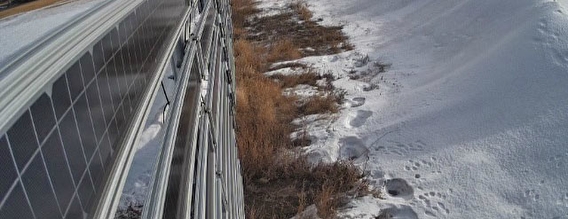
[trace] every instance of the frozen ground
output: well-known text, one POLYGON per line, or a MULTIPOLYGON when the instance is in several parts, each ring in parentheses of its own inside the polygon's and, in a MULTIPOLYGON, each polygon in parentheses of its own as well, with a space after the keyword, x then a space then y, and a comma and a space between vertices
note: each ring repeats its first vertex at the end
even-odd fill
POLYGON ((0 66, 4 65, 8 62, 15 58, 14 56, 20 55, 32 46, 37 42, 43 39, 51 33, 59 29, 70 20, 85 13, 104 0, 80 0, 53 7, 49 7, 28 12, 22 14, 0 19, 0 66))
MULTIPOLYGON (((311 63, 340 77, 334 84, 348 91, 348 101, 337 119, 325 126, 314 125, 310 136, 315 143, 307 150, 313 160, 333 161, 339 159, 351 159, 366 167, 375 186, 382 188, 385 195, 384 200, 367 197, 355 200, 341 214, 346 218, 370 218, 378 215, 381 210, 395 218, 568 218, 568 20, 567 13, 568 1, 516 0, 308 0, 308 4, 315 13, 315 19, 322 18, 324 24, 342 24, 357 50, 331 56, 303 58, 302 62, 311 63), (387 72, 378 74, 377 62, 393 64, 387 72), (356 80, 349 79, 349 72, 360 77, 356 80)), ((263 0, 262 7, 276 7, 283 3, 273 0, 263 0)))

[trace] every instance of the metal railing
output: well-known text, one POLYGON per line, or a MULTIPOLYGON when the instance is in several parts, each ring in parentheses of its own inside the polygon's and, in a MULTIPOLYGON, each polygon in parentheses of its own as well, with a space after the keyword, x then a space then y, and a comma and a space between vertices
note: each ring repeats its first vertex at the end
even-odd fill
POLYGON ((0 218, 29 215, 33 218, 67 218, 86 215, 90 218, 110 218, 114 217, 138 142, 157 96, 164 95, 169 101, 169 112, 165 120, 160 152, 156 163, 148 197, 144 204, 142 218, 244 218, 243 188, 234 130, 235 85, 229 0, 126 0, 105 2, 46 38, 35 47, 0 69, 0 152, 4 152, 0 174, 5 179, 0 186, 0 218), (164 80, 176 85, 171 92, 162 91, 164 80), (39 193, 37 187, 50 194, 39 193), (38 180, 30 180, 33 175, 38 180))

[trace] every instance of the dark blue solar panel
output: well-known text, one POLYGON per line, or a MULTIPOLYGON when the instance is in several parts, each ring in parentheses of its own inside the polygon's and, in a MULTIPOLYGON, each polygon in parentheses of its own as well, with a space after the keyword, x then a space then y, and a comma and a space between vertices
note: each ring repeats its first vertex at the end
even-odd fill
POLYGON ((104 172, 101 160, 99 151, 97 151, 90 164, 89 169, 89 170, 93 177, 92 179, 93 181, 94 188, 99 189, 103 179, 102 178, 104 172))
POLYGON ((78 196, 74 196, 73 201, 69 207, 69 208, 66 215, 65 216, 66 219, 70 219, 83 218, 83 211, 81 207, 80 200, 79 202, 78 196))
POLYGON ((71 104, 66 77, 63 75, 56 81, 54 83, 52 87, 52 99, 56 115, 58 119, 62 118, 63 114, 70 108, 71 104))
POLYGON ((128 88, 126 89, 128 89, 126 93, 124 94, 126 95, 124 100, 123 103, 124 108, 123 108, 125 116, 125 118, 124 116, 125 121, 129 121, 133 108, 132 108, 134 104, 133 105, 133 100, 130 98, 133 98, 133 94, 132 94, 130 89, 128 88))
POLYGON ((81 138, 81 142, 83 143, 83 147, 86 159, 89 161, 93 154, 97 145, 97 140, 94 131, 89 109, 85 95, 81 95, 77 100, 74 106, 74 109, 76 113, 77 124, 79 129, 79 133, 81 138))
MULTIPOLYGON (((93 195, 95 191, 93 186, 89 172, 87 171, 84 177, 79 186, 78 191, 79 198, 83 206, 91 206, 92 198, 93 195)), ((84 208, 87 208, 83 210, 87 211, 90 211, 90 208, 86 207, 84 208)))
MULTIPOLYGON (((0 210, 0 218, 23 218, 21 219, 28 218, 34 218, 33 214, 20 184, 19 182, 14 189, 10 194, 4 205, 0 210)), ((2 193, 5 194, 7 193, 2 193)))
POLYGON ((115 112, 118 108, 118 104, 121 102, 122 98, 122 94, 120 93, 119 84, 117 78, 117 72, 115 66, 116 59, 112 59, 109 63, 108 62, 106 67, 107 73, 107 79, 110 89, 110 93, 112 96, 112 100, 115 112))
POLYGON ((119 24, 118 28, 119 40, 121 48, 123 44, 125 44, 126 41, 128 37, 127 29, 128 29, 127 25, 126 20, 124 20, 119 24))
POLYGON ((97 140, 101 141, 100 140, 106 128, 106 126, 103 109, 102 110, 101 102, 99 94, 98 83, 93 83, 86 89, 86 95, 89 107, 91 114, 91 118, 93 123, 96 136, 97 140))
POLYGON ((12 159, 7 140, 3 135, 0 139, 0 167, 2 167, 2 177, 0 177, 0 194, 6 194, 17 178, 17 173, 13 163, 13 159, 12 159))
POLYGON ((113 149, 115 149, 119 142, 118 143, 119 139, 118 138, 121 134, 120 130, 118 129, 118 125, 115 119, 113 119, 110 124, 108 130, 109 139, 112 145, 113 149))
POLYGON ((106 68, 104 68, 101 73, 97 76, 97 82, 99 86, 99 90, 100 94, 102 109, 103 107, 104 117, 107 125, 109 124, 113 117, 115 112, 114 111, 113 100, 110 86, 109 85, 109 79, 107 76, 106 72, 106 68))
POLYGON ((62 209, 66 209, 70 202, 73 196, 75 189, 71 176, 65 153, 64 152, 62 142, 58 131, 54 131, 50 136, 42 147, 42 151, 47 169, 51 179, 52 184, 57 195, 58 201, 62 209))
POLYGON ((56 125, 55 117, 53 113, 51 101, 47 94, 43 94, 31 107, 30 109, 35 127, 35 128, 39 142, 43 142, 47 136, 51 131, 55 129, 55 123, 56 125))
POLYGON ((105 134, 103 137, 102 141, 99 146, 99 150, 101 158, 102 163, 106 166, 107 162, 109 159, 111 155, 112 151, 111 144, 112 146, 111 142, 108 137, 108 133, 105 133, 105 134))
POLYGON ((10 143, 12 146, 12 150, 17 166, 21 171, 29 161, 32 156, 38 147, 38 145, 35 134, 31 118, 29 111, 26 111, 16 122, 10 129, 7 133, 10 143))
POLYGON ((113 46, 111 36, 109 33, 102 38, 100 42, 102 46, 103 56, 106 64, 107 63, 108 63, 112 57, 113 55, 113 46))
POLYGON ((133 54, 129 47, 129 42, 127 42, 131 40, 126 40, 126 41, 121 43, 123 43, 122 51, 123 55, 124 67, 126 76, 127 75, 132 73, 135 71, 135 67, 131 66, 133 65, 133 59, 135 56, 135 54, 133 54))
POLYGON ((120 61, 115 62, 115 67, 117 67, 118 71, 116 76, 118 81, 119 87, 119 89, 122 95, 123 99, 126 94, 128 89, 127 85, 126 76, 127 71, 130 71, 128 70, 126 62, 128 54, 125 48, 121 48, 118 52, 117 55, 121 56, 116 59, 120 61))
POLYGON ((62 138, 64 147, 69 163, 71 170, 73 176, 74 182, 78 183, 86 168, 86 163, 79 134, 77 128, 75 117, 73 111, 70 111, 70 113, 66 114, 61 122, 59 127, 62 134, 62 138))
POLYGON ((83 80, 81 74, 81 70, 79 62, 78 62, 71 66, 71 67, 66 73, 67 80, 72 101, 74 101, 84 89, 84 87, 83 80))
POLYGON ((111 46, 112 44, 111 50, 113 55, 116 54, 116 53, 120 47, 119 34, 118 30, 115 26, 108 35, 110 36, 111 42, 111 46))
POLYGON ((27 194, 31 204, 33 210, 36 216, 43 218, 59 218, 62 216, 60 212, 50 184, 48 176, 46 173, 45 168, 41 155, 38 154, 33 160, 22 176, 22 181, 27 194))
POLYGON ((95 76, 95 71, 93 61, 91 54, 87 52, 83 55, 79 61, 80 63, 83 80, 85 86, 89 86, 89 84, 93 79, 95 76))
POLYGON ((119 107, 118 111, 115 117, 117 126, 119 130, 123 130, 126 122, 125 114, 124 109, 124 104, 120 106, 119 107))
POLYGON ((98 74, 100 70, 104 67, 105 63, 102 40, 98 42, 93 46, 93 60, 95 68, 95 72, 98 74))

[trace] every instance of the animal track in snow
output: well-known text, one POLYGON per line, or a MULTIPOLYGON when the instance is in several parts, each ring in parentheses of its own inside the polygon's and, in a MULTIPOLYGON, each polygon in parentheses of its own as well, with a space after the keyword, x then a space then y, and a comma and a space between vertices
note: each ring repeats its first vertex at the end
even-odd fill
POLYGON ((568 207, 568 193, 564 193, 566 194, 562 194, 560 198, 557 200, 556 205, 565 206, 563 207, 568 207))
POLYGON ((427 216, 436 217, 439 215, 447 215, 451 212, 444 202, 447 196, 446 195, 439 192, 436 192, 432 191, 430 192, 423 193, 419 195, 418 196, 418 201, 422 203, 425 207, 426 208, 425 213, 427 216))
POLYGON ((425 166, 432 167, 433 165, 433 163, 428 161, 423 160, 417 161, 409 160, 409 163, 412 165, 405 166, 405 170, 409 170, 407 171, 414 170, 418 170, 420 167, 425 166))
POLYGON ((366 102, 366 98, 364 97, 354 97, 354 98, 346 100, 345 105, 348 108, 354 108, 359 107, 365 104, 366 102))
POLYGON ((558 65, 564 65, 568 64, 568 51, 564 48, 552 45, 559 45, 561 43, 557 42, 564 40, 562 35, 560 32, 559 27, 555 27, 549 24, 548 19, 544 18, 539 22, 538 28, 537 28, 541 36, 536 38, 534 41, 545 46, 548 50, 551 56, 558 65))
POLYGON ((382 209, 381 210, 378 216, 377 216, 373 218, 382 219, 403 218, 406 219, 418 219, 418 217, 416 213, 410 206, 403 205, 398 207, 393 206, 388 208, 382 209))
POLYGON ((528 200, 537 201, 540 199, 540 194, 537 193, 535 189, 528 189, 523 193, 523 197, 527 198, 528 200))
MULTIPOLYGON (((419 161, 409 160, 409 165, 405 165, 404 168, 407 171, 417 171, 424 168, 430 168, 434 167, 435 163, 438 160, 434 157, 431 157, 432 161, 420 160, 419 161)), ((431 173, 434 174, 440 174, 443 173, 439 170, 432 170, 431 173)), ((416 179, 419 179, 423 176, 417 173, 415 176, 416 179)))
POLYGON ((372 114, 374 112, 370 111, 363 110, 359 110, 354 113, 350 113, 347 118, 346 121, 346 127, 351 128, 355 127, 359 127, 363 125, 372 114))
POLYGON ((381 152, 385 154, 395 154, 401 156, 407 154, 411 152, 423 151, 425 146, 426 146, 424 142, 423 142, 419 140, 412 143, 405 144, 400 142, 394 141, 387 141, 387 144, 383 145, 378 145, 374 146, 375 144, 372 145, 375 150, 379 152, 381 152))
POLYGON ((568 153, 560 153, 562 154, 558 154, 549 158, 548 161, 550 163, 555 167, 557 168, 561 168, 565 167, 566 164, 568 159, 568 153))
POLYGON ((384 186, 387 194, 392 197, 397 197, 406 199, 410 199, 413 198, 414 193, 414 189, 410 186, 406 180, 398 178, 393 178, 395 179, 390 179, 386 180, 384 186))
POLYGON ((365 104, 366 100, 366 98, 364 97, 357 97, 353 98, 353 99, 349 101, 351 105, 352 108, 353 106, 353 108, 361 106, 365 104))
POLYGON ((368 157, 369 152, 368 148, 364 145, 363 141, 357 137, 353 136, 351 136, 340 139, 340 144, 339 155, 341 159, 348 160, 357 160, 362 158, 367 159, 368 157))

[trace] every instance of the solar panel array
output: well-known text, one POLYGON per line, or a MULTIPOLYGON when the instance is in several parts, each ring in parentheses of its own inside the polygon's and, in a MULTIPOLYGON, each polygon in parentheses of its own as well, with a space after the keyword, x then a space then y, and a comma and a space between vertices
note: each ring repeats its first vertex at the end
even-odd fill
POLYGON ((28 109, 23 109, 19 118, 5 133, 0 133, 0 218, 81 218, 85 215, 92 215, 99 194, 105 183, 105 175, 110 169, 115 153, 119 149, 123 137, 146 89, 148 80, 157 72, 158 59, 165 53, 165 41, 173 33, 188 6, 185 0, 147 0, 89 48, 85 48, 86 52, 72 64, 41 93, 28 109))

